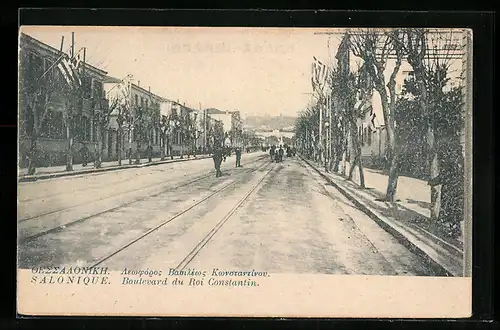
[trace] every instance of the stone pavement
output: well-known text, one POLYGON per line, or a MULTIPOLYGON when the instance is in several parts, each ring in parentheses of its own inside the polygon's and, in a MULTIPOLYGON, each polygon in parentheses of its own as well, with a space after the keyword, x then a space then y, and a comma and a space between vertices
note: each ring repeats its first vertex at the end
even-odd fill
POLYGON ((369 169, 364 170, 366 189, 360 189, 356 170, 352 181, 347 180, 341 174, 325 172, 323 165, 303 159, 359 208, 366 213, 382 227, 389 232, 410 249, 426 259, 444 275, 463 276, 463 244, 461 240, 456 240, 448 237, 434 228, 430 224, 428 207, 430 203, 430 188, 425 181, 403 176, 399 177, 396 197, 397 201, 393 203, 379 201, 385 194, 388 177, 380 171, 369 169))

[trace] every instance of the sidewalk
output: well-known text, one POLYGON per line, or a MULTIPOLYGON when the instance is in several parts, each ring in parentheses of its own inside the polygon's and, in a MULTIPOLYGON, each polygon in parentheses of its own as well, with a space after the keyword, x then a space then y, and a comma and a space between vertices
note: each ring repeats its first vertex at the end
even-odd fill
POLYGON ((160 157, 154 158, 149 163, 147 158, 143 158, 140 160, 140 164, 135 164, 135 158, 130 165, 128 159, 121 160, 123 165, 119 166, 117 161, 102 162, 101 167, 98 169, 94 168, 94 162, 89 162, 85 167, 80 164, 73 164, 73 171, 66 171, 66 165, 46 167, 37 167, 35 175, 27 175, 28 168, 23 168, 18 170, 19 182, 35 181, 37 180, 84 174, 117 170, 121 170, 129 168, 137 168, 184 161, 210 158, 212 156, 206 155, 197 155, 195 159, 193 156, 180 158, 179 156, 175 156, 173 160, 167 157, 162 161, 160 157))
POLYGON ((387 183, 389 177, 380 171, 369 169, 364 169, 365 183, 366 189, 360 189, 359 184, 358 171, 353 177, 354 182, 346 180, 341 174, 331 173, 326 173, 323 165, 302 158, 320 174, 360 209, 368 215, 387 231, 413 252, 423 257, 435 268, 444 275, 463 276, 463 245, 461 241, 449 238, 430 226, 430 212, 428 208, 430 204, 430 188, 425 181, 403 176, 399 176, 396 198, 396 202, 390 203, 375 200, 384 197, 387 183))

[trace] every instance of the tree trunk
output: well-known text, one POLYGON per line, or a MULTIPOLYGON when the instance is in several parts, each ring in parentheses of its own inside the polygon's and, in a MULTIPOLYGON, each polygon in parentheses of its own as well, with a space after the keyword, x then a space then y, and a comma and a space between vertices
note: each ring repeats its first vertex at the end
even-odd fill
MULTIPOLYGON (((428 158, 427 160, 429 168, 431 180, 439 175, 438 160, 432 119, 429 112, 428 98, 426 85, 424 69, 416 65, 417 69, 414 68, 415 74, 421 94, 419 98, 421 109, 426 119, 427 125, 427 138, 428 158)), ((431 222, 435 223, 438 219, 440 210, 440 187, 436 186, 431 186, 431 199, 430 214, 431 222)))
POLYGON ((102 167, 102 162, 103 142, 104 134, 103 129, 100 124, 97 126, 97 130, 95 133, 97 137, 97 144, 94 163, 94 168, 98 168, 97 169, 102 167))
POLYGON ((167 144, 167 148, 169 149, 167 149, 169 153, 171 160, 173 160, 173 153, 172 138, 170 133, 168 139, 167 144))
POLYGON ((161 155, 161 160, 163 160, 165 159, 166 147, 166 134, 163 132, 162 132, 160 137, 162 142, 162 145, 160 149, 161 155))
POLYGON ((388 181, 385 199, 385 201, 394 202, 397 189, 398 180, 400 167, 399 160, 400 162, 400 151, 397 146, 392 150, 394 151, 392 157, 390 165, 388 181))
POLYGON ((152 132, 151 130, 148 134, 148 162, 152 162, 152 132))
POLYGON ((118 166, 121 166, 122 164, 122 127, 120 126, 118 126, 117 135, 117 150, 118 166))
MULTIPOLYGON (((395 135, 394 122, 391 116, 388 121, 386 127, 388 140, 390 144, 391 148, 388 150, 389 154, 387 155, 389 164, 389 175, 388 182, 385 199, 390 202, 393 202, 396 191, 398 178, 399 174, 399 162, 400 154, 395 135)), ((390 110, 392 114, 394 110, 392 106, 390 110)))
POLYGON ((67 143, 66 167, 66 171, 72 171, 73 169, 73 156, 72 152, 73 144, 73 134, 71 126, 72 126, 72 118, 68 118, 66 127, 67 143))
POLYGON ((364 170, 363 168, 361 156, 360 155, 358 161, 358 165, 360 180, 360 185, 362 188, 366 188, 365 183, 364 174, 364 170))
MULTIPOLYGON (((428 152, 429 157, 430 177, 431 179, 436 177, 439 175, 439 171, 438 158, 435 143, 435 139, 434 132, 432 127, 429 122, 428 127, 428 142, 429 154, 428 152)), ((438 220, 440 211, 440 203, 441 195, 440 186, 431 186, 431 204, 430 208, 431 220, 432 222, 436 222, 438 220)))
POLYGON ((361 145, 358 134, 358 129, 353 117, 351 120, 351 130, 353 149, 354 153, 355 153, 353 162, 350 162, 350 168, 349 173, 348 180, 352 180, 353 175, 356 165, 359 169, 360 181, 360 187, 365 188, 364 176, 361 158, 361 145))
POLYGON ((128 149, 128 153, 129 165, 133 164, 132 163, 133 154, 132 153, 132 139, 133 127, 130 123, 128 131, 128 143, 129 145, 128 149))
POLYGON ((346 175, 346 171, 347 155, 347 138, 344 138, 343 144, 342 147, 342 169, 341 173, 344 177, 346 175))
POLYGON ((341 159, 342 151, 341 153, 341 148, 338 148, 338 146, 335 155, 335 160, 333 166, 333 172, 338 173, 339 169, 339 167, 341 159))
POLYGON ((137 136, 136 141, 136 155, 135 164, 140 164, 141 156, 141 137, 140 130, 138 130, 136 136, 137 136))
POLYGON ((30 147, 28 155, 29 155, 28 160, 28 175, 34 175, 36 172, 36 166, 37 156, 36 158, 37 150, 37 133, 33 127, 33 129, 30 141, 30 147))

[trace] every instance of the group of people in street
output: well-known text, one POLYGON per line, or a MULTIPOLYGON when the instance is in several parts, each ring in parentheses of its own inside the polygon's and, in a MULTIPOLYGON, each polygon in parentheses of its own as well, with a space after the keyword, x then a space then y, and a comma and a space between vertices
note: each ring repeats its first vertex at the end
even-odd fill
MULTIPOLYGON (((220 147, 216 147, 218 148, 215 148, 212 157, 214 162, 214 166, 216 171, 216 176, 217 178, 221 176, 222 176, 221 167, 222 162, 225 162, 227 157, 231 155, 231 150, 228 148, 224 149, 220 147)), ((242 151, 241 148, 237 147, 234 151, 236 158, 236 162, 235 167, 242 167, 241 162, 242 151)))
POLYGON ((277 146, 273 145, 272 147, 271 145, 269 152, 271 160, 272 161, 276 161, 274 162, 279 163, 283 161, 283 157, 286 150, 286 156, 289 157, 295 156, 296 153, 294 148, 287 145, 283 146, 281 145, 277 146))

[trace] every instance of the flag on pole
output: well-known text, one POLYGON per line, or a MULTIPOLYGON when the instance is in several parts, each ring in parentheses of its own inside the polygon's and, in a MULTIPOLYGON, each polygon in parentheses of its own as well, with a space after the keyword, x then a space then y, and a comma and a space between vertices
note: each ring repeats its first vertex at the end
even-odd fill
POLYGON ((78 66, 80 66, 80 58, 79 60, 80 55, 78 54, 72 61, 68 54, 63 54, 58 62, 57 66, 66 82, 71 88, 79 88, 82 84, 80 76, 78 70, 78 66))
POLYGON ((327 66, 320 61, 314 56, 313 57, 313 65, 312 63, 313 71, 312 75, 313 83, 313 88, 321 87, 326 83, 326 79, 328 70, 327 66))

